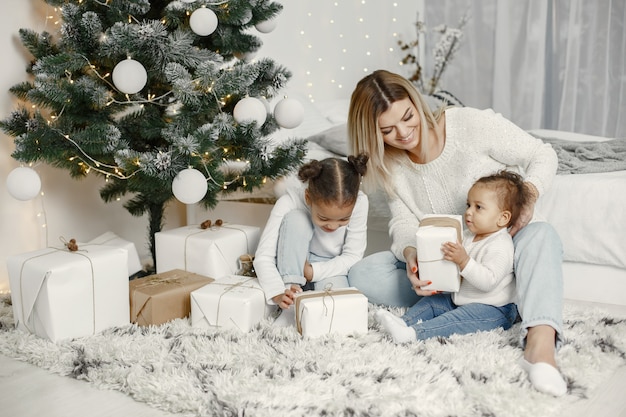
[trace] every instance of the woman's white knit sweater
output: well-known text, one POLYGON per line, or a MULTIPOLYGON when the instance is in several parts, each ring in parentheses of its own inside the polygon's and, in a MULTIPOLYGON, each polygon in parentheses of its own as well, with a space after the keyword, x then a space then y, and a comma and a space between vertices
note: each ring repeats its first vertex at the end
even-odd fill
POLYGON ((556 173, 558 162, 556 154, 551 146, 532 136, 516 125, 490 109, 485 110, 464 107, 447 109, 445 113, 445 146, 440 156, 427 164, 413 163, 408 156, 392 168, 392 185, 397 195, 390 197, 389 205, 391 216, 389 227, 393 243, 391 249, 398 259, 405 260, 402 252, 406 246, 415 246, 418 224, 424 214, 463 214, 466 207, 467 192, 477 179, 506 168, 520 173, 525 179, 536 187, 540 195, 549 187, 556 173))

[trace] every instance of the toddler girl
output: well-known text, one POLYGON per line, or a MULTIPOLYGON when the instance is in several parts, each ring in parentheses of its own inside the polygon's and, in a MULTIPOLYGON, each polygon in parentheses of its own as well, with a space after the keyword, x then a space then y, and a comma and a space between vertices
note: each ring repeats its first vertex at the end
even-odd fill
POLYGON ((362 153, 357 156, 348 156, 347 160, 336 158, 329 158, 319 161, 313 160, 305 164, 299 169, 298 176, 302 183, 287 189, 285 194, 278 199, 272 210, 263 232, 255 255, 254 266, 259 282, 263 289, 268 303, 277 305, 282 309, 288 309, 294 302, 294 294, 305 289, 323 289, 331 283, 333 289, 348 287, 347 274, 352 265, 363 257, 366 246, 366 239, 368 208, 368 197, 360 190, 361 178, 365 173, 368 156, 362 153))
POLYGON ((465 222, 467 227, 462 244, 455 242, 447 242, 442 246, 443 258, 458 265, 462 278, 460 290, 454 294, 434 292, 429 296, 424 296, 400 318, 385 310, 378 310, 377 315, 384 329, 390 333, 396 343, 401 343, 435 337, 491 330, 500 327, 507 329, 512 326, 517 316, 517 309, 515 303, 515 286, 513 270, 514 250, 512 239, 507 229, 518 217, 521 209, 529 197, 529 192, 523 183, 521 176, 513 172, 502 171, 494 175, 483 177, 476 181, 468 192, 465 222))

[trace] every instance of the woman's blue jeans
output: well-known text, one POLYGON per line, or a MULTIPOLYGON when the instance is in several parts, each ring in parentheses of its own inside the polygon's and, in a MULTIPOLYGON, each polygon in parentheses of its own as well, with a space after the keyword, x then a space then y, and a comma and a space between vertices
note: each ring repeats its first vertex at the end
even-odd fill
MULTIPOLYGON (((277 268, 282 277, 285 284, 296 284, 307 289, 312 288, 308 284, 303 274, 306 259, 311 263, 328 261, 330 258, 321 257, 309 252, 309 247, 314 231, 314 226, 310 218, 310 214, 303 210, 292 210, 284 216, 279 231, 277 254, 277 268)), ((322 290, 331 284, 333 289, 348 287, 348 280, 347 276, 341 275, 318 280, 312 283, 313 289, 322 290)))
MULTIPOLYGON (((540 325, 550 325, 557 333, 557 347, 561 345, 562 335, 563 285, 562 266, 562 244, 556 230, 547 222, 533 222, 521 229, 513 238, 515 249, 515 262, 514 267, 516 279, 517 297, 516 303, 522 320, 522 333, 519 337, 523 348, 528 328, 540 325)), ((418 302, 419 298, 412 288, 406 273, 406 263, 399 261, 389 250, 367 256, 352 267, 348 275, 349 284, 357 288, 366 295, 371 303, 390 306, 409 307, 418 302)))

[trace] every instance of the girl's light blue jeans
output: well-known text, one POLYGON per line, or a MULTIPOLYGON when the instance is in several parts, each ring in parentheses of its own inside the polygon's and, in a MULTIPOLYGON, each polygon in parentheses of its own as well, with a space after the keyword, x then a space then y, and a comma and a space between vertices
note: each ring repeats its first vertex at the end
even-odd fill
POLYGON ((402 317, 406 324, 414 329, 418 340, 423 340, 438 336, 447 337, 453 334, 466 334, 481 331, 488 331, 500 327, 506 330, 512 326, 517 317, 517 309, 514 303, 499 307, 486 304, 474 303, 458 306, 454 304, 450 294, 438 294, 427 297, 422 297, 418 302, 408 309, 402 317))
POLYGON ((304 289, 309 289, 324 290, 329 284, 334 289, 348 287, 348 277, 344 275, 330 277, 308 284, 303 274, 306 259, 311 263, 328 261, 330 258, 321 257, 309 252, 309 248, 310 242, 313 236, 314 226, 310 218, 310 214, 303 210, 292 210, 284 216, 279 231, 277 253, 277 268, 282 277, 285 284, 296 284, 300 286, 304 289))
MULTIPOLYGON (((561 345, 562 335, 563 283, 562 268, 562 244, 556 230, 547 222, 533 222, 526 226, 514 236, 515 254, 514 268, 516 277, 517 299, 516 303, 522 320, 522 332, 520 336, 522 347, 524 347, 528 328, 540 325, 548 325, 555 329, 557 336, 557 347, 561 345)), ((390 306, 407 307, 414 305, 419 298, 412 288, 406 273, 406 264, 398 260, 389 250, 367 256, 352 267, 348 275, 349 284, 357 288, 366 295, 371 303, 390 306)))

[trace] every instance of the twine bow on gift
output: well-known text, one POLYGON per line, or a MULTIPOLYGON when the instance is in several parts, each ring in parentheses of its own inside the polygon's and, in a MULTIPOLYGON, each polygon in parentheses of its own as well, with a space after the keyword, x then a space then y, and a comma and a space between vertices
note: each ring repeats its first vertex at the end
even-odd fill
POLYGON ((64 245, 70 252, 74 252, 78 250, 78 246, 76 240, 77 239, 72 238, 68 241, 65 240, 65 238, 61 237, 59 238, 64 245))
POLYGON ((296 324, 298 332, 302 335, 303 333, 302 325, 303 313, 300 308, 300 304, 303 299, 312 298, 319 298, 321 295, 324 311, 324 316, 328 316, 329 312, 329 307, 326 302, 328 296, 332 302, 330 323, 329 324, 328 333, 331 333, 334 319, 335 307, 335 296, 353 294, 360 294, 359 290, 351 289, 340 290, 332 291, 332 283, 326 285, 323 291, 313 291, 308 294, 304 293, 297 296, 295 301, 296 315, 296 324))
POLYGON ((217 219, 213 225, 211 219, 207 219, 200 224, 200 228, 204 230, 207 229, 211 228, 211 229, 220 227, 224 224, 222 219, 217 219))
MULTIPOLYGON (((78 251, 78 246, 75 239, 71 239, 68 243, 62 236, 60 239, 69 252, 85 258, 89 264, 91 285, 92 289, 91 293, 92 297, 92 334, 96 334, 96 305, 95 282, 95 274, 93 262, 89 255, 84 251, 78 251)), ((35 333, 35 326, 29 327, 29 318, 31 318, 32 309, 27 315, 24 309, 24 271, 27 263, 32 260, 56 253, 63 252, 61 248, 50 247, 51 251, 30 257, 23 262, 20 269, 19 279, 21 312, 22 325, 31 333, 35 333)), ((48 271, 39 281, 34 299, 37 300, 45 282, 49 277, 52 271, 48 271)), ((16 326, 19 326, 19 317, 16 321, 16 326)))
MULTIPOLYGON (((214 327, 222 327, 220 324, 220 309, 222 302, 222 297, 231 291, 239 287, 249 289, 258 290, 264 296, 263 290, 259 287, 251 285, 243 285, 256 279, 257 278, 248 278, 248 279, 233 284, 229 283, 228 284, 217 282, 210 283, 213 285, 222 285, 226 287, 219 296, 217 304, 215 319, 215 323, 214 327)), ((229 317, 230 320, 238 329, 243 331, 233 319, 229 317)), ((264 311, 263 316, 266 316, 267 303, 264 303, 264 311)))
POLYGON ((184 280, 185 276, 180 276, 175 274, 170 277, 161 276, 157 274, 151 277, 147 277, 144 282, 140 285, 136 287, 136 289, 151 286, 165 284, 182 285, 184 280))
MULTIPOLYGON (((225 229, 230 229, 240 231, 244 236, 246 243, 246 251, 250 253, 250 245, 246 231, 234 226, 226 226, 222 219, 217 219, 212 227, 212 223, 210 219, 206 219, 199 227, 203 230, 193 232, 185 236, 183 258, 184 256, 184 270, 188 270, 188 257, 187 253, 189 239, 196 235, 204 233, 208 231, 215 231, 219 230, 223 227, 225 229)), ((229 257, 225 255, 219 245, 214 245, 225 264, 225 265, 230 265, 229 257)), ((229 273, 233 275, 237 274, 236 270, 229 266, 229 273)))

